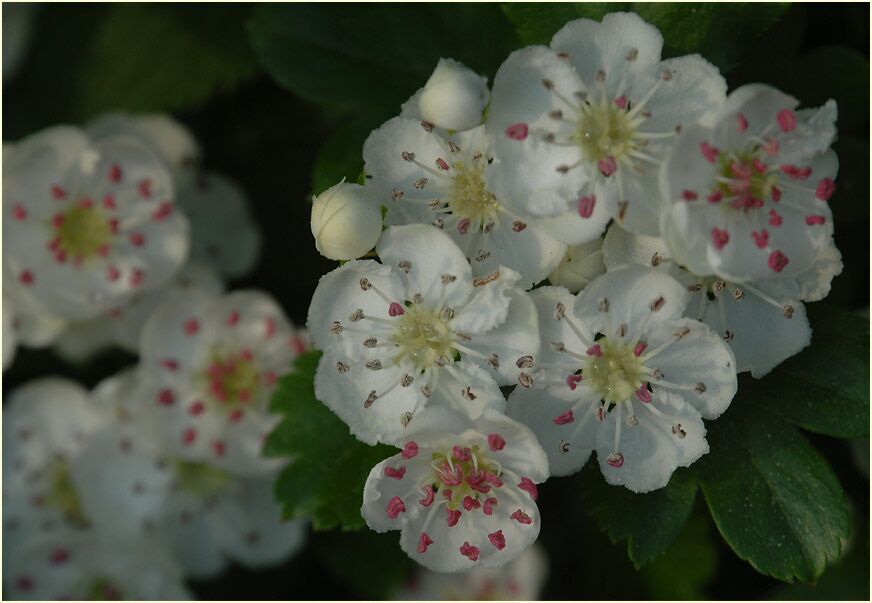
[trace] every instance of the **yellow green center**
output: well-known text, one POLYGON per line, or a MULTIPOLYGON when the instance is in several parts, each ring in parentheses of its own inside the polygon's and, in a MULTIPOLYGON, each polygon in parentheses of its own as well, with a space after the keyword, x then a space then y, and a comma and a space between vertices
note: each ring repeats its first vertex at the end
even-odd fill
POLYGON ((477 476, 483 485, 489 484, 483 477, 484 471, 499 477, 501 471, 499 465, 489 460, 477 444, 471 447, 463 449, 471 454, 467 460, 459 460, 453 456, 454 450, 449 450, 444 453, 434 452, 431 457, 434 470, 431 483, 436 491, 443 490, 451 490, 451 496, 448 500, 447 507, 456 511, 462 505, 464 497, 469 496, 476 500, 486 498, 483 493, 472 487, 470 480, 475 484, 477 476))
POLYGON ((451 361, 453 357, 451 345, 454 339, 453 333, 446 322, 435 312, 426 309, 418 305, 413 305, 405 309, 405 314, 399 318, 397 327, 393 336, 394 343, 399 347, 399 354, 395 360, 409 359, 421 370, 432 367, 437 360, 451 361))
POLYGON ((574 136, 575 141, 579 146, 588 160, 599 161, 610 156, 619 159, 632 149, 634 129, 627 111, 613 104, 586 105, 579 121, 574 136))
POLYGON ((644 373, 644 365, 634 353, 630 345, 622 341, 611 342, 607 338, 603 338, 598 341, 602 355, 589 357, 583 371, 584 381, 601 395, 602 400, 608 403, 616 403, 630 398, 642 385, 644 373))
POLYGON ((482 160, 469 165, 458 163, 454 164, 455 174, 449 206, 453 214, 461 220, 468 219, 472 228, 477 228, 496 221, 499 204, 493 194, 487 190, 484 174, 485 164, 482 160))
POLYGON ((778 176, 776 172, 759 172, 755 167, 753 161, 761 157, 760 151, 747 151, 733 154, 722 153, 718 156, 717 165, 720 178, 718 185, 719 190, 725 197, 749 195, 753 199, 765 200, 771 195, 772 189, 778 182, 778 176), (750 178, 745 180, 738 176, 733 169, 735 164, 750 173, 750 178), (739 191, 738 181, 745 182, 739 191))
POLYGON ((59 248, 67 254, 75 258, 87 259, 94 256, 111 241, 112 235, 109 223, 99 210, 91 206, 81 206, 77 205, 65 212, 57 230, 59 248))
POLYGON ((57 461, 48 468, 49 480, 49 488, 45 499, 47 505, 60 510, 69 521, 82 525, 88 524, 81 507, 80 501, 71 479, 68 462, 63 461, 57 461))
POLYGON ((232 482, 232 478, 227 472, 213 466, 203 463, 176 460, 174 463, 176 483, 180 489, 196 496, 205 498, 213 496, 225 490, 232 482))
POLYGON ((260 373, 250 353, 244 352, 223 357, 216 356, 209 366, 206 372, 210 393, 212 398, 223 404, 247 403, 254 399, 258 392, 260 383, 260 373))

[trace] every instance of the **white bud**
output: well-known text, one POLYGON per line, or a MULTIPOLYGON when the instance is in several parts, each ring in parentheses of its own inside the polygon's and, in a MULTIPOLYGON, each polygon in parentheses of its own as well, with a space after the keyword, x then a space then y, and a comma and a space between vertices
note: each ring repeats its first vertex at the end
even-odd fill
POLYGON ((439 127, 451 130, 468 130, 480 124, 483 111, 489 98, 486 78, 480 76, 462 64, 451 59, 440 59, 435 70, 425 85, 419 100, 419 108, 423 118, 439 127))
POLYGON ((572 293, 576 293, 583 289, 590 281, 605 272, 605 267, 602 260, 602 237, 586 243, 569 247, 562 261, 549 277, 550 282, 554 285, 566 286, 572 293))
POLYGON ((346 260, 355 259, 365 254, 373 248, 381 235, 382 227, 381 209, 369 196, 362 185, 350 184, 343 181, 325 191, 313 199, 311 219, 311 227, 317 250, 325 257, 336 260, 346 260))

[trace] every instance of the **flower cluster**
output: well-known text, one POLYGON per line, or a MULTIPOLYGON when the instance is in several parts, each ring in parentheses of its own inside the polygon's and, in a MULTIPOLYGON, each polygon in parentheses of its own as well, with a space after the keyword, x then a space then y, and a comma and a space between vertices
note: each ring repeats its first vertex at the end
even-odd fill
POLYGON ((305 521, 283 521, 271 485, 283 463, 261 457, 262 443, 278 419, 267 410, 276 383, 308 345, 306 335, 292 326, 275 300, 261 291, 224 292, 223 278, 239 277, 252 268, 259 249, 259 231, 251 219, 243 193, 225 177, 200 170, 198 145, 182 126, 165 116, 104 115, 86 128, 55 127, 4 148, 3 210, 4 214, 4 367, 13 362, 17 343, 33 347, 55 345, 60 354, 79 361, 108 344, 139 354, 139 364, 101 382, 91 392, 71 380, 52 377, 37 379, 14 389, 3 413, 3 464, 4 592, 21 599, 190 599, 183 579, 215 576, 232 561, 251 568, 276 565, 303 546, 305 521))
POLYGON ((316 377, 316 394, 363 442, 394 444, 401 452, 372 468, 364 492, 362 515, 374 531, 401 530, 401 549, 431 571, 453 572, 507 564, 535 540, 539 527, 536 486, 550 476, 577 473, 594 450, 605 481, 642 493, 665 487, 676 468, 687 467, 709 451, 704 420, 718 419, 736 395, 738 371, 759 377, 810 343, 810 330, 802 302, 821 300, 841 267, 828 203, 835 190, 835 102, 816 109, 797 109, 799 101, 764 84, 746 85, 730 93, 717 69, 696 54, 661 61, 662 36, 635 14, 613 12, 598 22, 581 18, 560 29, 549 46, 531 46, 510 54, 492 84, 455 61, 442 59, 428 82, 364 143, 362 186, 340 183, 314 199, 312 229, 318 251, 344 263, 321 279, 310 306, 308 326, 315 347, 324 351, 316 377))

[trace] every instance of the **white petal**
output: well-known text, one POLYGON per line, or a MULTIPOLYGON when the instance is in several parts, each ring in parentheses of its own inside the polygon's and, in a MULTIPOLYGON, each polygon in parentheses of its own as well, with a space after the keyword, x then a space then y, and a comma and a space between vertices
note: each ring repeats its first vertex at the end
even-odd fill
MULTIPOLYGON (((586 346, 578 337, 566 320, 557 320, 555 314, 558 304, 562 304, 566 313, 571 317, 576 301, 576 296, 571 295, 568 290, 562 287, 541 287, 530 292, 530 296, 534 301, 539 321, 539 328, 541 343, 537 362, 549 364, 564 364, 568 365, 576 363, 564 353, 556 350, 554 344, 562 344, 571 351, 585 350, 586 346)), ((588 325, 575 323, 585 338, 591 340, 595 334, 588 325)))
POLYGON ((406 226, 392 226, 384 232, 377 246, 377 252, 384 265, 400 271, 406 283, 406 300, 411 300, 417 294, 421 295, 425 304, 438 310, 439 305, 459 308, 466 302, 472 291, 471 269, 463 253, 449 237, 437 228, 425 225, 415 224, 406 226), (408 272, 400 267, 401 263, 408 268, 408 272), (452 281, 442 277, 455 277, 452 281))
POLYGON ((370 528, 380 533, 402 528, 405 523, 419 515, 428 511, 419 501, 425 498, 422 488, 433 479, 433 470, 430 466, 431 459, 420 452, 414 457, 408 460, 401 454, 394 455, 377 464, 370 472, 365 483, 361 513, 370 528), (402 501, 402 506, 395 502, 396 496, 402 501), (395 477, 399 474, 393 471, 404 471, 401 477, 395 477), (385 469, 394 477, 387 475, 385 469))
POLYGON ((350 316, 360 308, 366 315, 385 319, 389 317, 390 304, 373 290, 363 291, 360 284, 361 279, 367 279, 388 297, 402 303, 405 297, 404 286, 398 272, 371 260, 356 260, 349 262, 321 277, 310 304, 306 325, 315 347, 324 350, 333 343, 345 337, 345 332, 338 336, 331 333, 331 324, 337 321, 346 326, 350 323, 350 316))
POLYGON ((573 293, 577 293, 581 290, 591 281, 605 272, 606 268, 603 261, 603 239, 599 238, 587 243, 569 247, 565 256, 558 267, 548 276, 552 285, 563 286, 573 293))
POLYGON ((182 370, 191 370, 205 365, 209 353, 208 346, 215 334, 204 328, 203 324, 214 301, 213 297, 199 290, 171 291, 143 326, 140 343, 140 353, 146 366, 153 365, 154 371, 163 370, 161 362, 168 359, 175 361, 182 370))
POLYGON ((759 136, 768 130, 772 134, 778 132, 776 115, 783 109, 793 110, 799 103, 796 99, 766 84, 748 84, 732 90, 721 110, 715 129, 714 142, 715 146, 723 145, 728 148, 739 148, 749 136, 759 136), (747 130, 741 131, 737 127, 737 116, 741 113, 748 122, 747 130))
POLYGON ((798 122, 796 130, 781 137, 780 153, 786 163, 798 163, 816 154, 824 152, 830 147, 836 136, 837 107, 835 101, 830 99, 822 107, 815 109, 806 109, 795 112, 798 122))
POLYGON ((496 196, 518 207, 524 207, 533 215, 558 215, 567 211, 570 201, 578 198, 578 193, 587 181, 586 171, 572 168, 565 173, 557 172, 558 167, 575 165, 581 158, 580 147, 552 145, 544 141, 538 131, 543 130, 552 132, 558 127, 548 115, 553 110, 567 110, 565 103, 542 83, 546 80, 564 95, 570 97, 584 87, 574 69, 549 49, 542 47, 529 47, 512 53, 499 69, 495 78, 486 127, 494 143, 494 150, 500 161, 492 166, 493 174, 488 174, 488 181, 493 183, 496 196), (523 129, 523 135, 509 133, 523 129))
POLYGON ((507 412, 509 417, 526 425, 532 430, 548 457, 548 463, 552 476, 562 476, 574 474, 583 467, 595 445, 596 431, 599 424, 593 413, 595 406, 599 406, 599 395, 585 387, 577 387, 577 398, 572 402, 553 396, 547 390, 539 388, 526 388, 518 386, 509 397, 507 412), (562 416, 575 406, 577 407, 572 414, 572 421, 555 423, 555 419, 562 416))
POLYGON ((634 13, 612 13, 605 16, 601 23, 588 19, 580 19, 570 22, 554 35, 551 44, 551 49, 568 53, 570 61, 584 82, 593 85, 598 70, 605 70, 607 90, 611 96, 615 96, 623 78, 631 82, 640 73, 658 63, 663 43, 662 35, 655 27, 647 23, 634 13))
POLYGON ((192 260, 214 265, 222 274, 230 278, 242 277, 254 267, 259 258, 261 242, 260 230, 250 213, 246 195, 237 184, 217 173, 206 172, 199 175, 197 183, 179 192, 178 205, 191 221, 191 255, 192 260))
POLYGON ((54 349, 60 356, 69 362, 79 364, 86 362, 99 353, 111 347, 114 343, 114 336, 111 322, 105 318, 98 318, 90 320, 77 322, 68 322, 66 327, 55 342, 54 349))
POLYGON ((519 280, 520 275, 512 270, 501 267, 489 275, 475 279, 471 295, 463 306, 457 309, 457 313, 449 323, 453 331, 471 334, 480 334, 488 332, 502 324, 506 321, 513 298, 511 294, 519 280))
POLYGON ((538 357, 540 342, 536 306, 528 294, 516 289, 509 289, 506 296, 511 300, 507 314, 503 323, 485 333, 477 335, 463 345, 481 354, 484 358, 462 352, 460 357, 478 364, 486 371, 492 374, 499 385, 509 385, 517 383, 518 375, 522 369, 518 364, 520 359, 527 356, 538 357), (496 353, 496 363, 491 359, 496 353))
POLYGON ((439 127, 451 130, 465 130, 475 127, 481 122, 482 113, 489 99, 487 79, 477 74, 457 61, 443 58, 439 60, 436 68, 428 80, 418 100, 418 108, 423 118, 439 127))
POLYGON ((698 412, 679 398, 662 392, 654 396, 652 404, 661 414, 653 413, 649 406, 641 403, 635 405, 638 424, 631 427, 623 422, 618 453, 623 454, 623 465, 615 468, 607 462, 609 455, 615 452, 614 443, 615 424, 617 420, 624 421, 620 405, 611 411, 597 433, 597 456, 601 470, 607 482, 613 485, 622 485, 639 494, 665 487, 676 468, 690 465, 710 450, 704 436, 706 431, 698 412))
POLYGON ((719 295, 719 299, 708 304, 704 318, 705 322, 719 333, 729 330, 732 336, 729 343, 736 356, 736 369, 740 372, 751 371, 751 375, 759 379, 783 361, 809 345, 812 334, 803 304, 798 302, 784 302, 794 310, 790 319, 786 318, 783 306, 773 304, 763 299, 750 287, 738 285, 745 295, 738 301, 729 293, 719 295))
MULTIPOLYGON (((681 328, 689 329, 688 333, 652 357, 646 364, 663 372, 665 381, 679 387, 662 386, 690 404, 706 419, 715 419, 728 407, 737 390, 736 360, 732 351, 719 334, 698 321, 690 319, 681 319, 667 323, 657 323, 646 333, 648 349, 653 350, 675 338, 674 333, 681 328)), ((656 381, 651 381, 653 388, 659 389, 656 381)))
POLYGON ((607 232, 602 247, 602 257, 606 268, 610 270, 624 264, 636 264, 642 266, 654 266, 665 260, 669 259, 669 252, 662 238, 630 233, 614 224, 607 232))
POLYGON ((585 186, 580 193, 570 197, 569 209, 563 211, 557 215, 544 218, 539 221, 539 226, 558 240, 570 245, 576 245, 586 243, 600 237, 609 222, 617 212, 617 190, 612 182, 598 183, 593 189, 585 186), (590 197, 592 195, 596 199, 590 216, 582 217, 578 210, 578 201, 580 196, 590 197))
POLYGON ((363 361, 349 358, 347 353, 339 346, 330 346, 324 353, 315 376, 315 395, 347 424, 354 435, 363 441, 372 444, 381 441, 391 441, 403 437, 404 426, 403 422, 407 413, 413 413, 426 401, 421 391, 423 377, 416 377, 410 385, 404 387, 400 382, 406 373, 414 377, 416 372, 411 366, 395 366, 386 362, 381 370, 375 370, 365 367, 363 361), (372 395, 378 396, 368 403, 372 395))
POLYGON ((439 369, 439 376, 434 382, 434 389, 433 394, 428 402, 429 406, 445 406, 466 414, 473 419, 477 419, 486 408, 494 408, 501 413, 505 408, 505 400, 493 375, 491 369, 486 370, 475 364, 466 360, 462 360, 439 369))
POLYGON ((272 488, 273 480, 249 480, 241 482, 239 491, 233 496, 223 495, 212 510, 208 512, 207 521, 216 541, 229 557, 252 569, 271 566, 281 562, 301 548, 305 540, 307 523, 303 520, 282 521, 280 507, 273 497, 272 488))

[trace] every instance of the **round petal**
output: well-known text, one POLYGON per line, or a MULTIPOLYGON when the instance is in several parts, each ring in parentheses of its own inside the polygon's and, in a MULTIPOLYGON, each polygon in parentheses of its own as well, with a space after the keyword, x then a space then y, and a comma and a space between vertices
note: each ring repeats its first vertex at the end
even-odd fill
POLYGON ((625 264, 634 264, 642 266, 656 266, 665 260, 669 259, 669 252, 663 239, 645 235, 633 234, 615 225, 610 228, 606 234, 602 247, 602 257, 606 268, 610 270, 625 264))
POLYGON ((585 287, 591 281, 605 272, 606 268, 603 261, 603 239, 599 238, 587 243, 569 247, 565 256, 558 267, 548 277, 549 281, 554 285, 566 287, 571 293, 577 293, 585 287))

